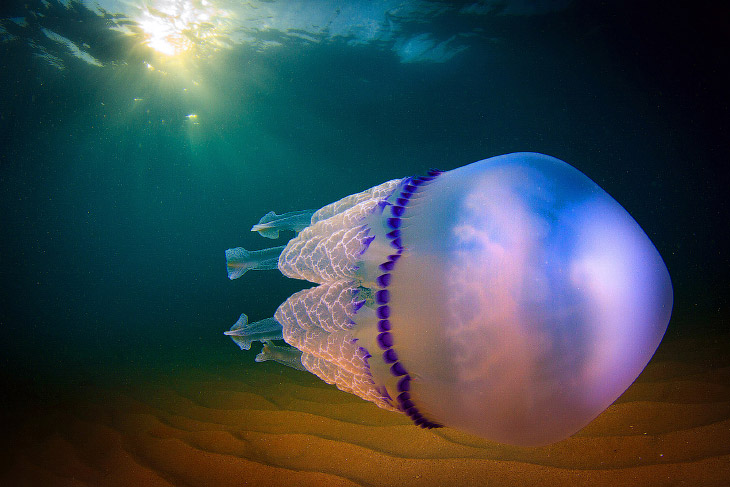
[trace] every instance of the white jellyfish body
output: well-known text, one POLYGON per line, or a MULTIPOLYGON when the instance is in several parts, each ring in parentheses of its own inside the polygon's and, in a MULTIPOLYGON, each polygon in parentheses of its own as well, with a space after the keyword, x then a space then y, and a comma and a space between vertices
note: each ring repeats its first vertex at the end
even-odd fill
MULTIPOLYGON (((277 268, 285 275, 319 284, 295 294, 280 306, 274 316, 284 339, 292 347, 288 365, 294 361, 326 381, 387 409, 402 411, 421 427, 449 426, 496 441, 520 445, 539 445, 558 441, 578 431, 612 403, 636 379, 658 347, 671 316, 673 293, 667 268, 649 238, 622 207, 584 174, 558 159, 536 153, 515 153, 484 160, 448 172, 432 171, 426 176, 390 181, 327 206, 313 213, 309 224, 280 251, 277 268)), ((230 270, 253 268, 240 248, 226 252, 230 270)))

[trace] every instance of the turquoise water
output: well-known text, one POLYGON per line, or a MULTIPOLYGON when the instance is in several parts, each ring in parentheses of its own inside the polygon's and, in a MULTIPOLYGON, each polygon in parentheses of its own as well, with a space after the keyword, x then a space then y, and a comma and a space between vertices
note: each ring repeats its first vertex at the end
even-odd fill
MULTIPOLYGON (((255 351, 242 352, 223 334, 243 311, 253 320, 268 317, 287 296, 306 285, 271 273, 251 273, 232 283, 226 278, 224 250, 238 245, 254 250, 268 244, 248 230, 264 213, 316 208, 389 179, 419 174, 432 167, 448 170, 486 157, 516 151, 544 152, 570 162, 602 186, 627 209, 649 235, 667 263, 675 288, 675 310, 668 334, 727 332, 727 205, 725 199, 727 151, 727 60, 720 50, 723 38, 716 20, 728 12, 709 3, 689 12, 657 3, 637 10, 628 1, 597 8, 578 2, 505 2, 501 8, 482 3, 346 2, 338 9, 325 2, 254 2, 265 15, 221 3, 212 20, 192 22, 174 41, 187 49, 172 56, 155 49, 153 32, 138 9, 110 3, 104 8, 76 2, 44 1, 3 5, 0 34, 0 207, 2 211, 0 322, 5 336, 0 349, 6 404, 14 403, 17 390, 31 397, 48 384, 123 381, 149 368, 253 366, 255 351)), ((160 5, 146 12, 160 22, 172 22, 160 5)))

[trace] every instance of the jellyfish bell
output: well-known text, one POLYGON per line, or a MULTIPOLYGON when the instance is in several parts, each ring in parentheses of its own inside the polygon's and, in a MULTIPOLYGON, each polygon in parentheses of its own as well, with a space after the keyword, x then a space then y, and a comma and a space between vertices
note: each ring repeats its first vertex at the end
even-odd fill
MULTIPOLYGON (((293 294, 273 315, 289 347, 272 359, 302 368, 381 407, 406 413, 420 427, 451 427, 495 441, 519 445, 543 445, 564 439, 585 426, 625 391, 645 367, 661 341, 671 315, 673 293, 668 271, 654 245, 625 209, 585 175, 564 162, 543 154, 515 153, 483 160, 451 171, 430 171, 427 176, 394 180, 347 197, 312 213, 309 226, 290 228, 283 217, 280 229, 300 231, 280 252, 277 267, 285 276, 308 280, 319 285, 293 294)), ((258 269, 247 252, 228 250, 228 268, 258 269)), ((270 232, 276 221, 266 223, 270 232)))

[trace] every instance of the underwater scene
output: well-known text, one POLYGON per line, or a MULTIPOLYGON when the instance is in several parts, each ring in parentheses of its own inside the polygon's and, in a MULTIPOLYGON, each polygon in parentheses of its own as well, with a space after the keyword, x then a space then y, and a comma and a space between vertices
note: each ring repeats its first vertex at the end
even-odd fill
POLYGON ((0 326, 0 486, 47 486, 473 486, 730 486, 730 377, 728 156, 730 63, 726 54, 730 8, 721 2, 533 0, 29 0, 0 6, 0 326))

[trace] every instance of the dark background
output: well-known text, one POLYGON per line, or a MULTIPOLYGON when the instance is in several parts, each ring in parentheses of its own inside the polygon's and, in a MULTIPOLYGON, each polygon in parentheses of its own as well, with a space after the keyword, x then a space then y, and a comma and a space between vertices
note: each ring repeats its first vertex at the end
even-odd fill
MULTIPOLYGON (((269 209, 281 212, 318 207, 389 179, 422 173, 431 166, 447 170, 494 155, 515 151, 541 151, 572 163, 603 187, 631 213, 656 245, 670 270, 675 290, 675 311, 667 334, 727 334, 728 320, 728 56, 728 7, 722 2, 610 2, 576 2, 564 12, 530 17, 487 16, 480 20, 488 35, 474 39, 469 49, 443 64, 402 64, 390 50, 332 42, 319 44, 293 43, 282 49, 260 53, 241 47, 195 63, 201 87, 184 94, 185 81, 152 73, 143 65, 147 54, 128 37, 106 29, 105 21, 77 4, 69 8, 51 2, 46 17, 24 30, 33 33, 42 25, 78 42, 86 42, 105 68, 90 66, 69 56, 62 72, 35 56, 27 42, 0 43, 0 279, 1 370, 7 396, 49 383, 123 380, 133 371, 184 363, 208 367, 213 361, 251 363, 254 352, 243 354, 223 334, 243 311, 253 320, 269 317, 287 296, 307 284, 285 279, 275 272, 253 272, 232 283, 225 276, 224 249, 241 245, 252 250, 276 244, 248 231, 269 209), (201 125, 190 124, 189 113, 197 113, 201 125)), ((3 2, 2 17, 22 16, 27 4, 3 2)), ((437 27, 448 31, 459 18, 446 18, 437 27)))

